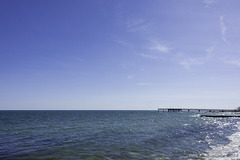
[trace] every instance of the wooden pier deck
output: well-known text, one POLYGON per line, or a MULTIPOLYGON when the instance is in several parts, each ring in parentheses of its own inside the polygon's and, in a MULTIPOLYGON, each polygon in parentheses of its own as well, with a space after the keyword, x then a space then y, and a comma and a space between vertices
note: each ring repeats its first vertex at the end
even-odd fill
POLYGON ((179 112, 186 111, 190 112, 188 111, 203 112, 240 112, 240 110, 232 109, 205 109, 189 108, 158 108, 158 111, 162 111, 173 112, 179 112))

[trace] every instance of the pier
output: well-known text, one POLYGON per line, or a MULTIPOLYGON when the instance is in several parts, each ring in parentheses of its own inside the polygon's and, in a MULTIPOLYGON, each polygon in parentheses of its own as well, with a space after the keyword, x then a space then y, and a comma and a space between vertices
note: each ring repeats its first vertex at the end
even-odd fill
POLYGON ((240 112, 240 110, 234 109, 205 109, 189 108, 158 108, 158 112, 159 111, 165 112, 163 111, 170 112, 180 112, 184 111, 191 112, 189 111, 202 112, 240 112))

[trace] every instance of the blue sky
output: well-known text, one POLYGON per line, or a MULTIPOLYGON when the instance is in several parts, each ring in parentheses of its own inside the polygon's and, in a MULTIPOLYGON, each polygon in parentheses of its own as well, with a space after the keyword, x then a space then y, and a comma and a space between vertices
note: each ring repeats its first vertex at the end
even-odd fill
POLYGON ((240 1, 236 0, 128 0, 33 0, 0 0, 0 109, 67 109, 92 110, 107 109, 118 110, 133 109, 142 110, 155 109, 161 107, 232 108, 240 106, 240 9, 239 11, 240 1))

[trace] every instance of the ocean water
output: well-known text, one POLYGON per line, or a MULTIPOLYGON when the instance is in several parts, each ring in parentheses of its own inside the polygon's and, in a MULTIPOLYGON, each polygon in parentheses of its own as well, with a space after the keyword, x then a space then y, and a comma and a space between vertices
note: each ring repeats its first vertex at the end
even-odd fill
POLYGON ((165 160, 202 159, 217 160, 240 159, 240 118, 212 118, 200 117, 198 112, 168 112, 146 111, 0 111, 0 160, 16 160, 20 159, 29 160, 35 159, 62 160, 74 159, 85 160, 122 160, 126 159, 143 160, 147 159, 152 160, 165 160))

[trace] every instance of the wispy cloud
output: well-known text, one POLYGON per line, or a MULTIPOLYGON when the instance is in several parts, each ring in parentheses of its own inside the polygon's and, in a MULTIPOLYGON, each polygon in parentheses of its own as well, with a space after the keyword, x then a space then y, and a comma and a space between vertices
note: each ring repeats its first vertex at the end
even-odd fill
POLYGON ((126 23, 126 27, 127 27, 129 32, 135 32, 142 31, 140 32, 147 31, 148 31, 148 29, 150 25, 150 22, 149 24, 148 19, 142 18, 135 18, 133 19, 128 19, 126 23))
POLYGON ((227 28, 224 21, 224 16, 220 16, 219 19, 220 26, 221 36, 224 42, 225 41, 227 43, 228 43, 226 39, 226 34, 227 28))
POLYGON ((151 46, 150 45, 149 50, 158 52, 163 53, 169 53, 171 49, 171 48, 159 42, 153 42, 151 46))
POLYGON ((210 8, 210 5, 214 3, 214 0, 203 0, 203 4, 204 3, 206 8, 210 8))
POLYGON ((138 83, 135 85, 142 86, 152 86, 157 84, 151 83, 138 83))
POLYGON ((190 70, 190 67, 196 65, 202 65, 204 64, 212 58, 214 54, 215 50, 215 45, 213 45, 211 46, 206 49, 205 48, 206 55, 202 57, 196 58, 189 57, 184 59, 180 61, 180 65, 182 65, 186 70, 190 70))
POLYGON ((118 39, 113 40, 117 43, 122 46, 129 46, 129 42, 128 44, 126 41, 118 39))
POLYGON ((238 66, 240 66, 240 59, 236 59, 232 60, 227 60, 226 63, 238 66))
POLYGON ((143 53, 139 55, 142 56, 144 58, 155 59, 155 60, 160 58, 157 56, 143 53))
POLYGON ((185 69, 190 70, 190 67, 193 65, 201 65, 205 63, 206 61, 206 59, 204 58, 188 58, 184 60, 179 63, 183 66, 184 66, 185 69))
POLYGON ((154 38, 150 38, 147 40, 149 44, 145 47, 145 49, 144 53, 139 54, 141 57, 155 60, 161 60, 167 58, 165 57, 169 55, 169 54, 166 53, 170 53, 170 52, 172 48, 169 47, 161 42, 158 41, 153 39, 154 38))
POLYGON ((170 53, 172 48, 168 47, 168 46, 163 44, 158 41, 154 40, 150 38, 148 39, 147 40, 149 44, 148 45, 144 47, 144 53, 140 53, 139 55, 143 58, 155 60, 168 60, 170 58, 170 54, 167 53, 170 53))
POLYGON ((127 27, 132 28, 130 27, 135 27, 140 26, 146 22, 146 19, 144 18, 136 18, 134 19, 128 20, 126 23, 127 27))
POLYGON ((111 35, 111 37, 113 41, 114 42, 121 46, 130 48, 131 46, 132 48, 132 44, 130 43, 124 39, 116 35, 111 35))

